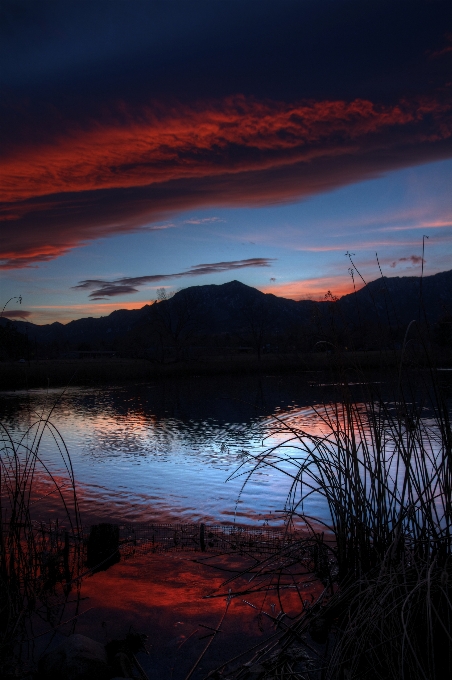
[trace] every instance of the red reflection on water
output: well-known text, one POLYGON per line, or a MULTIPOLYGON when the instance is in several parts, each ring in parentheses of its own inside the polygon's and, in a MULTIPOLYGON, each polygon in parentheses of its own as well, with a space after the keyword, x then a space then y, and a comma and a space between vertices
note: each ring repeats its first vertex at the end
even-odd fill
MULTIPOLYGON (((216 628, 225 609, 227 590, 238 591, 251 587, 249 574, 225 586, 224 582, 235 571, 243 570, 254 564, 253 560, 234 555, 215 558, 214 563, 221 571, 195 561, 201 555, 192 553, 188 556, 180 554, 150 555, 121 562, 109 569, 85 580, 82 585, 82 596, 89 599, 82 602, 82 614, 78 617, 77 632, 90 636, 102 642, 124 636, 132 625, 137 632, 148 634, 149 657, 139 657, 150 677, 171 678, 185 677, 209 639, 210 628, 216 628), (205 598, 212 594, 220 597, 205 598)), ((274 622, 267 615, 260 616, 246 601, 275 618, 281 609, 276 591, 272 591, 238 595, 232 599, 220 633, 213 642, 199 670, 200 675, 274 634, 274 622)), ((281 591, 281 599, 285 612, 291 617, 301 611, 301 599, 293 589, 281 591)), ((309 583, 309 576, 300 590, 309 602, 316 595, 320 585, 309 583)))

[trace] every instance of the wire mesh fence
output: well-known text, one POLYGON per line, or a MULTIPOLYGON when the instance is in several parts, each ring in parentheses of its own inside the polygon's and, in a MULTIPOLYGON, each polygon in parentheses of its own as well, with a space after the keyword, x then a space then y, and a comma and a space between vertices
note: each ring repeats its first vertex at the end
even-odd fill
POLYGON ((316 559, 314 554, 319 542, 312 536, 308 537, 298 531, 266 526, 256 527, 245 527, 234 525, 195 523, 123 523, 119 524, 103 523, 86 527, 79 534, 69 533, 63 525, 57 522, 35 523, 35 529, 39 538, 34 547, 41 553, 42 571, 48 568, 48 564, 52 564, 58 573, 57 579, 70 572, 69 566, 79 554, 84 569, 104 570, 123 559, 149 554, 183 551, 223 554, 231 554, 264 556, 296 554, 298 558, 316 559))
POLYGON ((119 549, 122 555, 127 556, 131 554, 157 553, 169 551, 197 551, 204 552, 211 551, 225 553, 253 553, 270 554, 279 552, 282 548, 295 543, 300 536, 293 532, 289 532, 284 529, 268 527, 243 527, 231 525, 179 523, 181 524, 127 524, 119 525, 119 549))

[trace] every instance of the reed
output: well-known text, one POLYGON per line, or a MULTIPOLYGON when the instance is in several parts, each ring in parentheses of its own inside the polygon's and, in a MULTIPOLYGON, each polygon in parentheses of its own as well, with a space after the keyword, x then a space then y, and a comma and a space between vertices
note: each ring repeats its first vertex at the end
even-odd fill
POLYGON ((0 452, 0 677, 17 676, 18 669, 30 658, 35 637, 54 631, 61 621, 70 591, 77 610, 78 586, 77 577, 82 566, 80 544, 81 529, 74 476, 70 457, 62 437, 50 420, 57 403, 55 402, 46 414, 34 415, 26 432, 21 436, 13 435, 4 424, 0 424, 1 437, 0 452), (44 481, 48 491, 56 497, 61 520, 46 525, 33 519, 34 504, 39 500, 37 489, 44 481), (65 473, 52 471, 42 452, 44 436, 49 436, 59 455, 65 473), (36 634, 36 623, 40 632, 36 634))

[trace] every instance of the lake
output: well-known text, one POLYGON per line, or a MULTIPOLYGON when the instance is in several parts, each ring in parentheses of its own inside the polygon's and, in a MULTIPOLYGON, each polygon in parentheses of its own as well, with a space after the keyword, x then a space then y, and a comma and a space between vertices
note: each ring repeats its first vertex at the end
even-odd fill
MULTIPOLYGON (((3 392, 0 402, 0 418, 15 441, 22 441, 23 454, 37 432, 35 423, 49 415, 51 427, 45 429, 40 445, 40 461, 34 481, 33 516, 42 521, 57 517, 62 507, 54 486, 43 468, 44 464, 62 487, 67 486, 68 478, 55 436, 60 437, 70 453, 84 525, 101 521, 122 522, 194 522, 278 526, 282 525, 291 479, 289 474, 295 470, 293 463, 305 455, 297 446, 297 439, 285 444, 292 435, 289 428, 293 426, 315 435, 327 432, 317 410, 324 414, 322 404, 337 403, 341 393, 319 375, 301 374, 230 377, 199 377, 94 388, 70 387, 66 389, 3 392), (253 471, 256 459, 270 448, 281 444, 277 467, 263 464, 253 471)), ((303 512, 327 523, 329 516, 325 501, 317 494, 312 494, 304 504, 303 512)), ((381 376, 368 376, 367 388, 373 381, 380 392, 390 394, 389 383, 381 376)), ((423 422, 431 429, 433 442, 438 438, 430 412, 424 407, 423 422)), ((362 398, 360 381, 351 384, 352 397, 358 405, 362 398)))
MULTIPOLYGON (((288 489, 288 478, 270 468, 262 468, 250 476, 242 492, 242 486, 252 465, 243 461, 257 455, 284 438, 284 434, 272 434, 277 418, 302 420, 306 428, 315 429, 319 424, 311 405, 322 396, 309 386, 305 376, 254 376, 243 378, 194 378, 147 384, 94 388, 75 388, 2 393, 0 417, 17 441, 36 420, 52 411, 50 420, 63 439, 71 456, 83 518, 86 523, 101 521, 152 521, 209 522, 280 525, 288 489), (241 475, 228 479, 242 464, 241 475)), ((44 434, 40 447, 42 461, 64 482, 65 470, 51 431, 44 434)), ((39 501, 35 499, 34 514, 43 519, 57 511, 58 502, 46 488, 47 480, 43 475, 39 501)), ((308 513, 324 515, 326 510, 313 499, 308 513)), ((25 441, 31 441, 33 430, 25 441)))

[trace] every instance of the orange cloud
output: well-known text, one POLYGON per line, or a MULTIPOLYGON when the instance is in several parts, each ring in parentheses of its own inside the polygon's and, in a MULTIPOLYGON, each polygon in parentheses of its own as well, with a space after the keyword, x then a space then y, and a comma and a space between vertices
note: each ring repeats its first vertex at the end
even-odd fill
POLYGON ((387 232, 396 231, 416 230, 425 229, 433 229, 448 228, 452 227, 452 218, 447 219, 439 219, 421 222, 416 224, 399 226, 395 226, 383 227, 378 230, 387 232))
MULTIPOLYGON (((264 293, 271 293, 279 297, 297 300, 307 299, 318 300, 323 300, 328 291, 331 291, 335 296, 340 297, 353 292, 353 286, 349 278, 345 280, 344 276, 330 276, 278 284, 270 285, 258 288, 264 293)), ((358 289, 363 286, 357 286, 358 289)))

